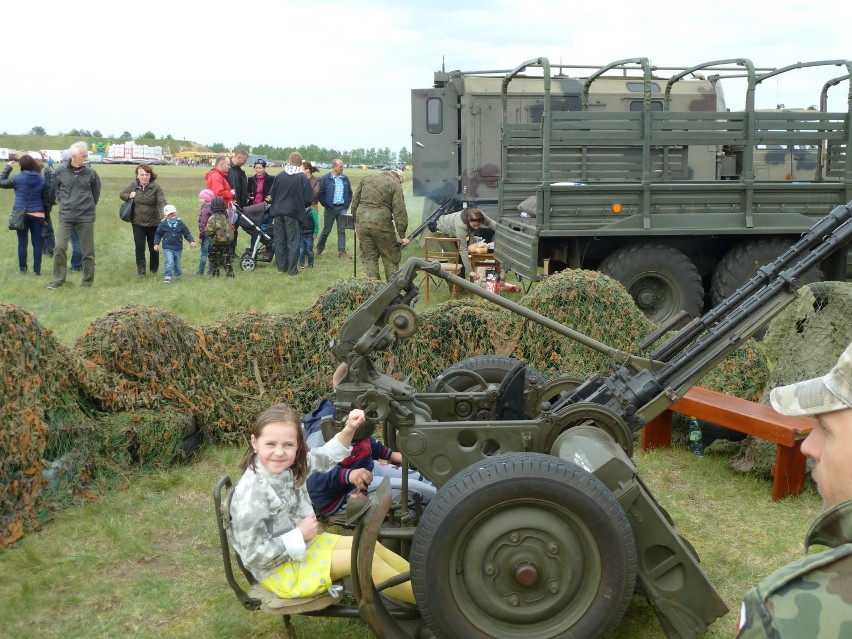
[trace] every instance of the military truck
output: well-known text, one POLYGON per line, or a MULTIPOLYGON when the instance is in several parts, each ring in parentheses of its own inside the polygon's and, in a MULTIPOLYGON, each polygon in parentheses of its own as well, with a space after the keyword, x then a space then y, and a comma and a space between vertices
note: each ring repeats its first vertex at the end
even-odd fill
MULTIPOLYGON (((448 210, 464 205, 481 207, 496 219, 495 256, 505 268, 533 281, 543 272, 567 267, 599 270, 622 282, 647 316, 659 324, 683 310, 694 317, 725 297, 760 267, 782 252, 826 210, 852 198, 852 167, 846 161, 852 92, 850 87, 845 111, 828 112, 828 90, 842 82, 849 88, 849 60, 807 62, 776 69, 758 69, 748 58, 717 60, 677 70, 665 77, 644 58, 620 60, 572 78, 560 67, 555 75, 547 58, 536 58, 506 72, 438 72, 433 88, 412 91, 414 194, 425 196, 427 212, 449 201, 448 210), (825 81, 812 108, 762 110, 755 108, 755 90, 768 80, 801 68, 841 66, 843 74, 825 81), (741 112, 727 109, 721 79, 745 82, 745 103, 741 112)), ((847 279, 847 258, 840 252, 802 277, 802 282, 823 279, 847 279)))
POLYGON ((283 616, 290 637, 296 637, 288 615, 302 613, 351 618, 360 615, 376 637, 391 639, 458 639, 579 638, 607 636, 617 628, 635 592, 648 600, 667 639, 689 639, 703 635, 728 609, 699 562, 698 555, 639 476, 632 458, 635 435, 798 296, 789 284, 846 246, 852 236, 852 202, 831 211, 791 246, 710 311, 673 334, 659 328, 640 345, 643 356, 620 351, 442 269, 440 263, 411 257, 394 277, 352 313, 329 346, 336 360, 348 363, 348 371, 333 393, 334 414, 321 421, 325 439, 340 431, 352 407, 364 409, 368 420, 355 436, 363 440, 381 427, 384 441, 403 454, 403 469, 412 464, 440 489, 423 511, 408 499, 405 471, 399 509, 393 506, 387 482, 369 498, 350 497, 346 523, 354 526, 351 581, 346 598, 279 599, 257 582, 229 547, 231 481, 224 476, 213 490, 226 579, 244 608, 283 616), (568 371, 547 380, 522 361, 489 354, 456 362, 436 377, 425 392, 380 370, 391 346, 414 335, 420 324, 415 306, 420 296, 416 281, 423 272, 435 276, 608 357, 612 372, 578 379, 568 371), (376 585, 370 569, 377 539, 410 559, 411 572, 376 585), (410 578, 417 605, 400 604, 382 596, 383 590, 410 578))

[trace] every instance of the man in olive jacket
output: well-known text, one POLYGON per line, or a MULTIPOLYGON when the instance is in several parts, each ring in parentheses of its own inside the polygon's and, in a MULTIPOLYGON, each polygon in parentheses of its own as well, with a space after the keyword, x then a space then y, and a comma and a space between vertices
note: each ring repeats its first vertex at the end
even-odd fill
POLYGON ((380 280, 379 265, 380 258, 384 266, 386 278, 388 282, 399 269, 401 258, 401 246, 407 245, 410 241, 404 236, 409 222, 401 184, 404 179, 402 171, 395 169, 370 175, 362 179, 351 202, 351 212, 354 217, 357 237, 361 240, 361 256, 368 277, 380 280), (397 245, 397 233, 402 240, 397 245))
POLYGON ((95 171, 86 165, 88 158, 87 145, 83 141, 73 144, 69 149, 70 159, 55 171, 54 179, 59 209, 56 233, 56 247, 54 251, 52 280, 48 286, 51 291, 65 284, 67 271, 67 247, 72 232, 75 228, 79 234, 83 258, 83 277, 81 283, 81 287, 90 287, 94 281, 95 263, 94 231, 96 208, 100 194, 101 186, 99 177, 95 171))

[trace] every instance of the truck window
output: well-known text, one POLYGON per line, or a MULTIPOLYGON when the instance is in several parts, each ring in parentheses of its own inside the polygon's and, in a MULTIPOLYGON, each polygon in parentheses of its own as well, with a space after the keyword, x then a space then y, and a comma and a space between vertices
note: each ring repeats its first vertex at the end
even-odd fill
MULTIPOLYGON (((641 112, 643 109, 643 100, 632 100, 629 105, 629 110, 633 112, 641 112)), ((663 102, 660 100, 651 100, 651 111, 663 111, 663 102)))
POLYGON ((429 134, 440 134, 443 130, 443 115, 442 102, 441 98, 434 97, 427 100, 426 109, 426 117, 427 121, 426 125, 426 129, 429 134))
MULTIPOLYGON (((628 91, 640 93, 644 91, 644 82, 629 82, 629 80, 626 84, 628 91)), ((650 83, 652 93, 659 93, 661 90, 659 85, 655 81, 650 83)))

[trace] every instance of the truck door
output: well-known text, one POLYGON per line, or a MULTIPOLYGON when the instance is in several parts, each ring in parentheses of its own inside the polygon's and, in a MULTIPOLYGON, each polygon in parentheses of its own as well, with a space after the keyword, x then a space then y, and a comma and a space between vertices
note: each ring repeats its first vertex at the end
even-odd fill
POLYGON ((459 103, 457 91, 450 85, 438 88, 412 90, 412 139, 413 195, 423 196, 435 202, 442 202, 460 192, 459 125, 459 103))

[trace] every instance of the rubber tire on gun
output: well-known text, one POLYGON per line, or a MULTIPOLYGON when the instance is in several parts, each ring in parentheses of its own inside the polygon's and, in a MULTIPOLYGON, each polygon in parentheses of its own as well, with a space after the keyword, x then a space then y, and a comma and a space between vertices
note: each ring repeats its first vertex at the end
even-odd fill
POLYGON ((634 589, 637 570, 637 552, 633 533, 624 510, 606 486, 589 472, 560 458, 534 453, 516 453, 488 458, 472 465, 451 479, 428 505, 411 545, 412 584, 420 613, 434 637, 450 639, 598 637, 616 629, 628 605, 634 589))
POLYGON ((658 324, 662 324, 681 310, 686 310, 693 318, 702 315, 704 303, 704 293, 701 277, 695 264, 680 250, 664 244, 638 244, 618 249, 603 260, 598 270, 621 283, 648 318, 658 324))

